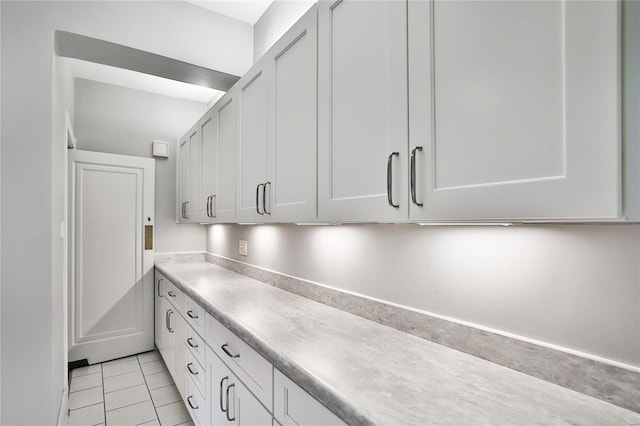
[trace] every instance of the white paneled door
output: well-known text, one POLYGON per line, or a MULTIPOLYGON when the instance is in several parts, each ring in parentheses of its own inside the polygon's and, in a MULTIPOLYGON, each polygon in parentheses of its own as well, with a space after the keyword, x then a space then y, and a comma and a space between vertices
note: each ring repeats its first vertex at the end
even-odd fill
POLYGON ((86 359, 92 364, 153 349, 154 342, 153 271, 154 179, 154 163, 153 159, 84 151, 71 151, 69 157, 69 184, 71 223, 71 264, 69 304, 70 344, 69 361, 86 359))

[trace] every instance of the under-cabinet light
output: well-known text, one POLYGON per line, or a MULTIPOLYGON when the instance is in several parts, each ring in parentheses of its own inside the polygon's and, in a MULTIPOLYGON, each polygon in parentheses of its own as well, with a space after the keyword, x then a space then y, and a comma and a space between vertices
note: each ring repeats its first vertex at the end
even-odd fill
POLYGON ((295 223, 295 225, 302 226, 334 226, 341 225, 341 223, 320 222, 319 222, 303 222, 299 223, 295 223))
POLYGON ((513 226, 513 223, 508 223, 486 222, 481 223, 471 222, 418 222, 417 225, 424 226, 502 226, 506 227, 513 226))

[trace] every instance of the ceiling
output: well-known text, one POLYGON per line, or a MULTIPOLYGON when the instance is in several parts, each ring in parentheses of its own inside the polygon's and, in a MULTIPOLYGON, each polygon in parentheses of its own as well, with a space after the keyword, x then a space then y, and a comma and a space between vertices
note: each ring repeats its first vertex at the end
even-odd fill
POLYGON ((247 23, 253 26, 274 0, 185 0, 195 5, 233 18, 247 23))
MULTIPOLYGON (((74 77, 135 89, 172 97, 204 103, 211 105, 225 93, 209 88, 129 70, 76 59, 64 58, 69 62, 72 73, 74 77)), ((199 7, 254 25, 274 0, 185 0, 199 7)))

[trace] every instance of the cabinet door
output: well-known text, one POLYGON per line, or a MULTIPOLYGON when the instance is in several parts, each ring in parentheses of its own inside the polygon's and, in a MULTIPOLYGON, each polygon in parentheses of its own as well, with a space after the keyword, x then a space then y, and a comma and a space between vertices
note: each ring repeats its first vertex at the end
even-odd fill
POLYGON ((207 402, 208 410, 208 415, 212 425, 221 426, 233 424, 228 420, 227 415, 228 405, 226 399, 226 389, 229 384, 229 378, 233 375, 215 353, 207 346, 206 351, 206 364, 205 369, 207 377, 206 380, 206 393, 205 397, 207 402))
POLYGON ((267 196, 270 202, 266 209, 272 212, 272 219, 279 221, 312 221, 316 219, 317 169, 317 7, 308 12, 268 51, 270 71, 269 145, 268 154, 269 160, 267 196))
POLYGON ((231 222, 235 220, 236 214, 236 134, 237 127, 236 118, 236 86, 234 86, 217 102, 214 108, 214 117, 216 117, 218 125, 217 142, 217 191, 215 199, 212 202, 212 207, 215 217, 215 222, 231 222))
POLYGON ((620 215, 619 183, 620 173, 619 2, 520 1, 426 2, 410 1, 409 5, 410 147, 422 147, 416 153, 416 203, 411 203, 411 218, 416 219, 505 219, 614 218, 620 215))
POLYGON ((165 280, 163 276, 156 272, 155 277, 155 298, 154 296, 155 303, 154 307, 155 315, 155 344, 161 354, 165 353, 165 325, 164 318, 163 301, 165 290, 165 280))
POLYGON ((175 349, 176 345, 175 336, 175 325, 176 317, 179 315, 170 303, 168 302, 166 297, 164 297, 162 302, 164 309, 164 322, 165 328, 164 343, 165 347, 164 358, 165 363, 172 377, 175 376, 175 349))
POLYGON ((238 220, 246 222, 264 221, 268 220, 268 215, 264 211, 262 200, 267 173, 267 144, 268 78, 263 59, 238 81, 237 86, 238 116, 237 161, 236 181, 237 189, 237 207, 236 211, 238 220))
POLYGON ((188 214, 188 220, 191 222, 198 222, 199 218, 201 199, 201 143, 198 125, 193 127, 188 134, 190 155, 189 168, 189 195, 187 208, 188 214))
POLYGON ((233 403, 230 403, 229 409, 230 413, 230 417, 235 419, 234 424, 240 426, 269 425, 272 421, 272 416, 268 411, 249 391, 234 375, 233 380, 230 386, 233 386, 232 395, 233 393, 233 403))
POLYGON ((215 198, 217 198, 218 178, 218 127, 217 116, 212 109, 203 116, 203 118, 198 122, 201 146, 200 164, 201 170, 201 185, 200 202, 198 215, 199 221, 205 223, 212 222, 215 215, 215 198))
POLYGON ((179 224, 187 221, 187 215, 186 204, 189 198, 190 185, 189 187, 190 173, 189 167, 190 163, 190 149, 188 136, 179 141, 178 150, 178 156, 179 160, 178 169, 178 195, 177 216, 179 224))
POLYGON ((318 211, 320 220, 351 221, 398 221, 408 218, 407 197, 408 131, 407 112, 407 2, 397 1, 345 1, 321 1, 319 5, 318 132, 318 211))
POLYGON ((173 317, 175 318, 174 327, 175 331, 174 336, 175 341, 174 346, 174 369, 172 376, 177 387, 182 396, 186 394, 186 371, 187 349, 185 345, 186 337, 186 328, 187 326, 185 320, 177 312, 173 317))

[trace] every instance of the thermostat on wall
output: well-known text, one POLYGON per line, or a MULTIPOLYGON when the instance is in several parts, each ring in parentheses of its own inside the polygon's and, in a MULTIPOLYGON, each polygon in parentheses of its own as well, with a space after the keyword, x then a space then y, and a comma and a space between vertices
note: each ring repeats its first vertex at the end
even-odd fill
POLYGON ((153 151, 152 155, 155 157, 169 157, 169 143, 167 142, 157 141, 153 141, 153 151))

